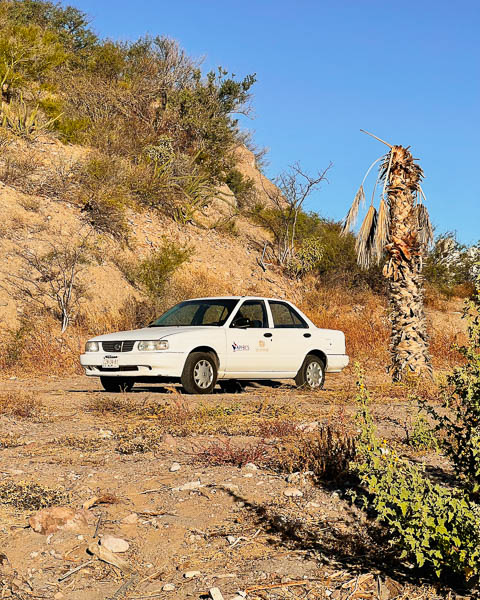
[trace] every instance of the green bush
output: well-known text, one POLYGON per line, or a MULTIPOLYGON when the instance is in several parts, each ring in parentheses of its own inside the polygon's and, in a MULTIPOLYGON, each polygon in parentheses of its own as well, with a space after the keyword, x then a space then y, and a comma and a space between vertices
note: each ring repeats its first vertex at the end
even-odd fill
POLYGON ((468 343, 457 348, 465 359, 465 363, 454 370, 447 378, 447 384, 442 393, 440 407, 436 407, 423 403, 424 407, 435 420, 435 430, 441 442, 441 448, 451 460, 456 473, 474 499, 480 498, 480 280, 477 280, 477 292, 471 300, 466 302, 464 317, 468 319, 468 343))
POLYGON ((254 184, 252 180, 246 177, 237 169, 234 168, 229 170, 225 178, 225 182, 235 196, 239 205, 242 206, 246 204, 253 196, 253 192, 254 184))
POLYGON ((478 526, 480 506, 470 500, 462 489, 451 489, 432 482, 421 468, 400 457, 394 450, 378 440, 369 411, 369 397, 360 373, 357 400, 359 405, 358 420, 362 430, 358 444, 358 458, 352 467, 358 476, 363 493, 362 499, 364 508, 373 510, 377 520, 387 528, 391 545, 400 552, 400 558, 409 560, 418 567, 423 567, 433 570, 437 577, 454 575, 465 580, 480 573, 480 530, 478 526))
POLYGON ((193 253, 192 248, 180 245, 176 242, 165 239, 162 246, 152 252, 150 256, 136 264, 128 264, 123 267, 124 274, 131 283, 143 290, 150 299, 155 304, 159 302, 164 292, 166 284, 178 268, 187 261, 189 260, 193 253))

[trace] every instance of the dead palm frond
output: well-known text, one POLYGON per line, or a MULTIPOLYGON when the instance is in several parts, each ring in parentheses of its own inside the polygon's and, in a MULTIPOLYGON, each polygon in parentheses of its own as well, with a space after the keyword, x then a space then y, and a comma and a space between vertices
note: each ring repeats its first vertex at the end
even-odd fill
POLYGON ((357 219, 359 208, 361 203, 365 203, 364 185, 365 181, 369 174, 372 169, 379 161, 384 160, 383 156, 377 159, 371 164, 366 173, 362 181, 361 185, 356 194, 353 202, 349 210, 344 222, 342 229, 342 233, 345 234, 352 229, 355 225, 357 219))
POLYGON ((386 199, 383 196, 380 201, 375 238, 375 249, 377 257, 377 264, 379 263, 383 254, 386 245, 388 241, 390 226, 390 218, 389 211, 386 199))
POLYGON ((351 230, 355 226, 359 210, 360 204, 365 202, 365 197, 363 183, 358 190, 356 194, 353 202, 349 210, 344 222, 343 227, 343 231, 347 231, 351 230))
POLYGON ((357 254, 358 264, 363 268, 367 269, 371 263, 376 251, 375 245, 375 241, 378 217, 376 208, 372 205, 371 205, 368 210, 357 237, 355 248, 357 254))
POLYGON ((423 248, 429 247, 433 242, 434 237, 433 232, 433 228, 429 216, 428 211, 425 205, 420 203, 415 206, 415 212, 417 221, 418 231, 418 238, 420 243, 423 248))

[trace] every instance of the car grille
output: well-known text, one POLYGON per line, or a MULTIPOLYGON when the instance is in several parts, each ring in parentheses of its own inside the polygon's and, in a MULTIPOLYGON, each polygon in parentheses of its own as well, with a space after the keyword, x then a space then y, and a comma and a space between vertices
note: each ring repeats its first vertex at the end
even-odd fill
POLYGON ((139 367, 137 366, 127 365, 123 365, 116 368, 109 368, 103 367, 101 366, 97 367, 99 371, 104 372, 134 371, 138 371, 139 367))
POLYGON ((128 341, 106 341, 102 342, 102 347, 104 351, 116 353, 117 352, 131 352, 136 341, 128 341))

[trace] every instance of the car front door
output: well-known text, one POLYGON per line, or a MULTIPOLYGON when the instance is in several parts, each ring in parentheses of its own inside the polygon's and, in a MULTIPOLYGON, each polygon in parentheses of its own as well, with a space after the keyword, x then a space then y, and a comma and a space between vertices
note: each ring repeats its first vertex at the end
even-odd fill
POLYGON ((311 337, 308 324, 303 318, 292 306, 285 302, 277 300, 269 300, 269 305, 273 321, 272 338, 272 353, 275 358, 274 371, 285 372, 296 374, 302 364, 305 357, 309 340, 311 337))
POLYGON ((271 371, 271 355, 272 333, 269 327, 268 316, 264 300, 246 300, 239 307, 230 325, 227 329, 227 371, 229 375, 245 376, 249 374, 256 375, 271 371))

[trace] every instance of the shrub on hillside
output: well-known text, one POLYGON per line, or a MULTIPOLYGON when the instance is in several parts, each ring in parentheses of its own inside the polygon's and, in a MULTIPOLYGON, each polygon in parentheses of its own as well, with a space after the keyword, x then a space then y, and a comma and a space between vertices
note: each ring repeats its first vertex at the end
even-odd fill
POLYGON ((192 256, 193 249, 187 246, 180 245, 176 242, 165 239, 162 246, 154 251, 146 258, 135 264, 130 263, 122 265, 122 269, 125 275, 132 285, 140 288, 149 298, 154 304, 158 303, 164 293, 166 285, 176 270, 192 256))

